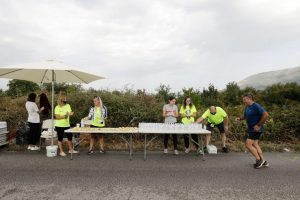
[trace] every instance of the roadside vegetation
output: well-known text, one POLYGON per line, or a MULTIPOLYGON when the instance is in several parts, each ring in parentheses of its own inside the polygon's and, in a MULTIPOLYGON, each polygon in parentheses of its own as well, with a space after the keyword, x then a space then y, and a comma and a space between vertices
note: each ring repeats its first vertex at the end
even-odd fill
MULTIPOLYGON (((246 126, 245 122, 238 124, 235 122, 235 118, 243 113, 244 108, 241 96, 245 93, 251 93, 255 96, 255 101, 262 105, 269 113, 270 117, 265 124, 266 132, 263 136, 264 146, 264 150, 280 150, 287 147, 299 151, 300 147, 300 85, 294 83, 280 84, 272 85, 263 90, 259 90, 249 87, 242 90, 236 83, 232 82, 227 84, 225 89, 221 91, 217 90, 212 84, 205 88, 183 88, 179 93, 172 93, 170 87, 166 85, 161 85, 157 88, 155 93, 149 93, 145 90, 134 90, 126 88, 121 91, 117 90, 106 90, 84 89, 81 85, 55 84, 55 104, 58 91, 66 91, 68 95, 68 101, 76 114, 71 119, 71 126, 79 123, 82 118, 87 115, 88 110, 92 103, 93 96, 100 96, 107 107, 109 116, 106 123, 108 127, 138 126, 138 122, 162 122, 162 108, 169 96, 176 96, 179 108, 185 96, 190 96, 198 111, 198 118, 211 105, 221 106, 228 113, 230 121, 229 132, 228 136, 230 148, 235 151, 244 151, 243 143, 245 136, 246 126), (129 124, 133 116, 137 118, 136 122, 129 124)), ((47 93, 50 102, 51 100, 51 84, 38 85, 32 82, 16 80, 11 80, 8 84, 8 90, 4 91, 0 89, 0 121, 7 121, 10 134, 10 140, 14 138, 18 129, 18 122, 27 120, 27 115, 25 105, 28 93, 33 92, 40 94, 42 91, 47 93)), ((114 137, 106 138, 117 146, 123 147, 120 140, 119 144, 114 137)), ((152 148, 157 149, 162 148, 159 140, 152 148)), ((219 134, 213 134, 217 145, 219 141, 219 134)), ((142 139, 142 137, 137 135, 135 139, 142 139)), ((180 145, 184 146, 182 140, 180 145)), ((136 144, 138 148, 141 144, 136 144)))

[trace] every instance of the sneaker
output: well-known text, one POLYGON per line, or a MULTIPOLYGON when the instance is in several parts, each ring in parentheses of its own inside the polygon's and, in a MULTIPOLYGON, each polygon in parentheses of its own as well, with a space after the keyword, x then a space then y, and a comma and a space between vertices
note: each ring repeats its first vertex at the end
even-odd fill
POLYGON ((264 161, 262 160, 257 160, 255 164, 254 163, 254 168, 258 169, 262 167, 263 167, 263 165, 264 161))
POLYGON ((179 155, 179 154, 178 150, 174 150, 174 155, 179 155))
POLYGON ((228 148, 227 147, 223 147, 222 150, 224 153, 228 153, 228 148))
POLYGON ((60 152, 60 154, 59 155, 63 157, 67 156, 66 155, 64 152, 60 152))
POLYGON ((168 154, 168 149, 164 149, 164 154, 168 154))
POLYGON ((269 163, 265 160, 263 163, 264 168, 265 167, 269 167, 269 163))
POLYGON ((107 153, 106 152, 104 149, 100 149, 99 152, 103 154, 107 153))
POLYGON ((70 154, 72 153, 75 154, 73 153, 78 153, 78 151, 74 150, 69 150, 68 154, 69 152, 70 154))
POLYGON ((89 150, 87 154, 90 155, 94 153, 94 151, 93 150, 89 150))
POLYGON ((200 148, 198 148, 197 151, 198 154, 203 154, 202 149, 200 148))
POLYGON ((206 146, 203 148, 204 153, 208 153, 208 150, 206 146))
POLYGON ((39 150, 39 147, 37 146, 33 146, 33 148, 32 146, 30 150, 37 151, 35 150, 39 150))
POLYGON ((188 148, 187 149, 186 147, 185 152, 187 155, 190 151, 190 149, 188 148))

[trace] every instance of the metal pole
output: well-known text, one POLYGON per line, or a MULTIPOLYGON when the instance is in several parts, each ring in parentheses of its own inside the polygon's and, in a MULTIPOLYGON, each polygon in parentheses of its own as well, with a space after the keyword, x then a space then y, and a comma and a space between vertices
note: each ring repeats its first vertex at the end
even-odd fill
POLYGON ((54 83, 55 79, 54 74, 54 70, 52 70, 52 83, 51 81, 52 89, 52 104, 51 109, 52 107, 51 118, 52 120, 51 121, 52 125, 51 123, 51 134, 52 132, 51 137, 52 135, 51 140, 51 146, 53 145, 53 141, 54 127, 54 83))

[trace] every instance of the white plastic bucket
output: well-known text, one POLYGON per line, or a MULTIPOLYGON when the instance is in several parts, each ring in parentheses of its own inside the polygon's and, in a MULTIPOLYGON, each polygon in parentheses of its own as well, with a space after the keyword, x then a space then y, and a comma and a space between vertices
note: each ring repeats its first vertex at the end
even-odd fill
POLYGON ((57 151, 58 147, 57 145, 51 145, 53 146, 48 146, 46 147, 46 151, 47 153, 46 152, 47 157, 55 157, 57 155, 57 151))
POLYGON ((213 145, 207 145, 207 149, 209 154, 217 154, 217 147, 213 145))

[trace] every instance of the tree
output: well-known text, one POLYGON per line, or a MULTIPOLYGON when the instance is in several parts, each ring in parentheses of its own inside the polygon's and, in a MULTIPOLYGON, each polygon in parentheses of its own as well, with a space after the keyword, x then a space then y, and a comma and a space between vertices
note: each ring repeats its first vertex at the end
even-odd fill
MULTIPOLYGON (((55 93, 59 93, 61 91, 66 91, 68 93, 74 93, 78 92, 83 91, 82 85, 80 84, 75 84, 59 83, 54 83, 54 89, 55 93)), ((48 91, 52 91, 52 83, 43 83, 42 86, 42 88, 47 90, 48 91)))
POLYGON ((178 101, 179 101, 181 105, 185 97, 189 96, 192 100, 194 105, 197 107, 199 107, 201 105, 201 101, 200 97, 201 93, 200 90, 196 89, 195 89, 191 87, 192 88, 184 88, 183 87, 182 92, 178 93, 178 101))
POLYGON ((223 93, 223 98, 224 102, 226 105, 235 106, 240 104, 241 102, 241 91, 238 85, 234 82, 231 82, 226 85, 226 89, 223 93))
POLYGON ((263 91, 263 99, 266 103, 270 105, 272 104, 283 105, 287 105, 289 101, 294 101, 299 102, 300 100, 300 86, 296 83, 290 83, 282 84, 278 83, 280 84, 275 84, 268 87, 263 91))
POLYGON ((7 95, 13 97, 15 97, 26 96, 28 93, 33 92, 40 89, 38 85, 38 84, 35 83, 30 81, 20 80, 12 79, 14 80, 10 80, 8 84, 7 83, 8 89, 6 92, 7 95))
POLYGON ((160 84, 159 88, 157 90, 156 88, 157 94, 155 96, 157 100, 162 100, 166 102, 168 101, 166 100, 168 100, 170 96, 174 96, 175 98, 175 94, 170 92, 171 89, 169 85, 160 84))
POLYGON ((220 103, 218 99, 219 93, 217 89, 215 88, 213 84, 210 84, 208 88, 209 89, 205 89, 204 87, 203 91, 200 96, 201 98, 201 102, 204 106, 208 107, 213 105, 215 106, 220 105, 220 103))

